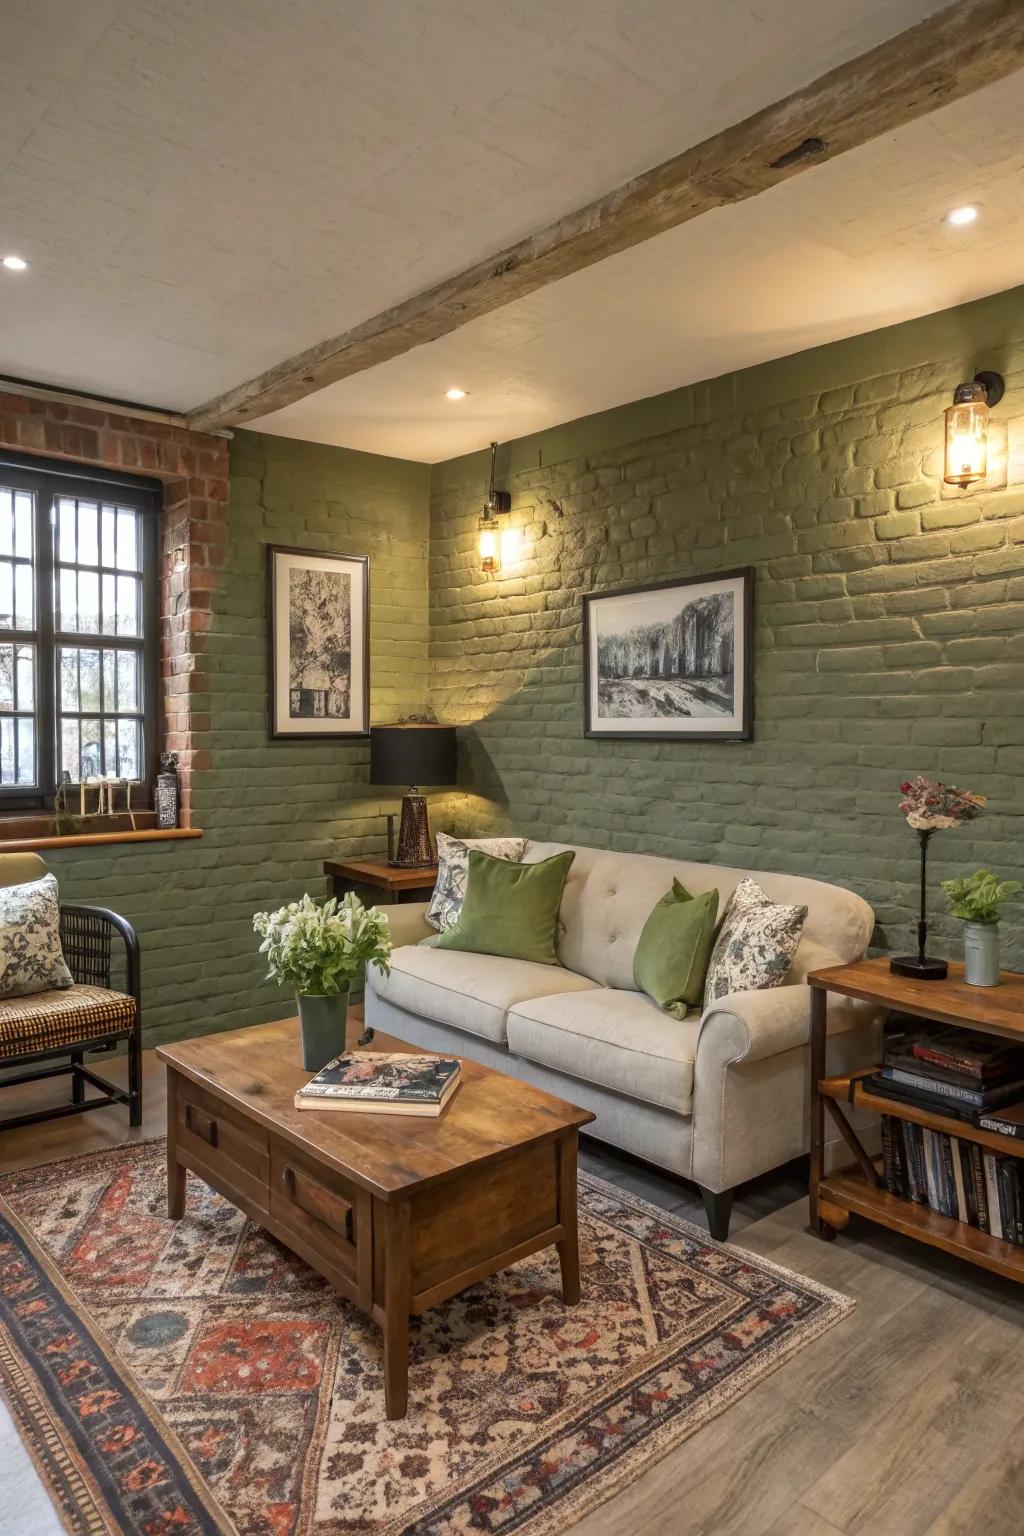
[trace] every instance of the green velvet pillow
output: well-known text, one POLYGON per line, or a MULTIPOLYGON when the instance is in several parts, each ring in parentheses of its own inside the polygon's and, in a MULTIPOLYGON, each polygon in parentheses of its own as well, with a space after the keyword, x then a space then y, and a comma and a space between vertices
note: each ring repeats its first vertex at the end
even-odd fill
POLYGON ((554 965, 558 963, 555 945, 557 922, 564 884, 575 854, 570 850, 531 864, 512 863, 474 849, 469 852, 466 894, 456 924, 441 934, 433 947, 475 952, 554 965))
POLYGON ((714 940, 718 906, 718 891, 711 890, 694 897, 674 878, 672 888, 655 906, 644 925, 634 958, 634 983, 672 1017, 683 1019, 688 1007, 702 1003, 706 976, 714 940))

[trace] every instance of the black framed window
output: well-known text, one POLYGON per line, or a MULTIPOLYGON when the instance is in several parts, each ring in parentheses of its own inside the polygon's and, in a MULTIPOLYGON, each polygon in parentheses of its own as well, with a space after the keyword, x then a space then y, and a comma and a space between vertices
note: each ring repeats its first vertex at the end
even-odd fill
POLYGON ((65 771, 75 786, 100 778, 116 778, 140 786, 133 803, 141 805, 155 774, 159 727, 158 544, 159 488, 136 477, 76 470, 72 465, 0 457, 0 810, 48 806, 65 771))

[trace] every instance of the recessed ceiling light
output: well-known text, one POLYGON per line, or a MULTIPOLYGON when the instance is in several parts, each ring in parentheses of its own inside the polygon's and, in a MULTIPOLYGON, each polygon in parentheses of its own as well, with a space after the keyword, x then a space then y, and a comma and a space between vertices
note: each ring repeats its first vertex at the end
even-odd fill
POLYGON ((457 401, 466 397, 468 392, 458 387, 451 387, 446 392, 446 398, 451 401, 457 401))
POLYGON ((946 222, 955 226, 965 226, 974 222, 978 216, 978 208, 973 205, 964 205, 951 210, 946 216, 946 222))
POLYGON ((3 266, 9 270, 14 271, 23 271, 27 269, 28 263, 22 258, 16 255, 11 254, 3 257, 3 266))

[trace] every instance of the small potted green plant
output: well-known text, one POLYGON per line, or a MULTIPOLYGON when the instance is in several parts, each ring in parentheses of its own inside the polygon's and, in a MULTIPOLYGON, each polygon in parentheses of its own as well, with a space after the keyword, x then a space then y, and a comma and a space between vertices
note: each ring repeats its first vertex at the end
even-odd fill
POLYGON ((267 978, 295 988, 301 1028, 303 1068, 315 1072, 344 1050, 350 984, 368 962, 387 972, 392 945, 386 916, 375 908, 366 908, 351 891, 339 901, 333 897, 320 905, 308 895, 275 911, 254 914, 253 928, 263 939, 259 951, 267 956, 267 978))
POLYGON ((1014 880, 1002 881, 987 869, 980 869, 965 878, 942 881, 942 888, 947 898, 951 915, 965 922, 964 946, 965 980, 970 984, 978 986, 994 986, 999 984, 999 938, 1000 904, 1017 897, 1024 889, 1024 884, 1014 880))

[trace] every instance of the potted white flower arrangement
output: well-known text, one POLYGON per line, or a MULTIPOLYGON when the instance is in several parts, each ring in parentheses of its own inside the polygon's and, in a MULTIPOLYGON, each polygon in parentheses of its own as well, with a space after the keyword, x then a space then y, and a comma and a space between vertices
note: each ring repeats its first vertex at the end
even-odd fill
POLYGON ((1024 889, 1024 884, 1014 880, 1000 881, 996 875, 984 868, 962 879, 949 879, 941 882, 952 916, 964 922, 964 954, 966 983, 978 986, 994 986, 999 984, 999 938, 1000 904, 1018 897, 1024 889))
POLYGON ((333 897, 320 905, 308 895, 273 912, 258 912, 253 919, 254 930, 263 938, 259 951, 267 956, 267 978, 292 987, 297 997, 302 1039, 303 1068, 315 1072, 344 1050, 350 984, 368 962, 387 972, 392 945, 386 916, 375 908, 366 908, 354 893, 347 893, 340 901, 333 897))

